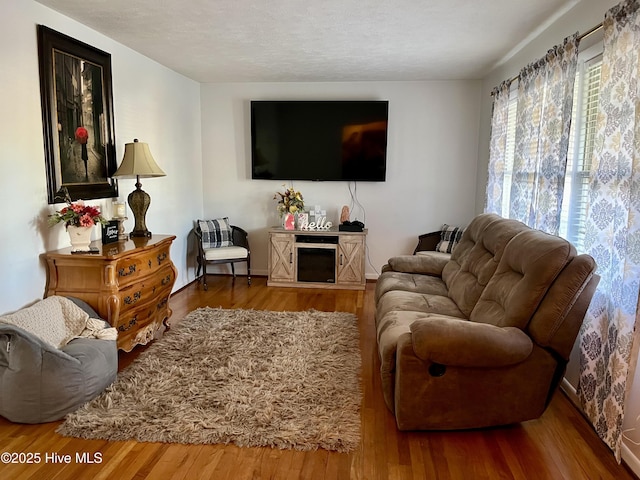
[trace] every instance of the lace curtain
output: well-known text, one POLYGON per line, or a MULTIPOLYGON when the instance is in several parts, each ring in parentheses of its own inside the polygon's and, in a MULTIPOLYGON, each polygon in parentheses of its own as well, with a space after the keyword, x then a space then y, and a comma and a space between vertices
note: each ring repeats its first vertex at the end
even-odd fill
POLYGON ((631 356, 638 305, 640 273, 640 113, 639 89, 640 67, 640 0, 625 1, 608 11, 604 21, 604 45, 599 112, 590 183, 590 197, 586 228, 585 249, 596 260, 601 280, 582 327, 580 344, 581 356, 581 375, 577 391, 584 410, 600 436, 620 460, 624 403, 628 388, 627 378, 636 360, 631 356))
POLYGON ((502 206, 503 200, 503 193, 506 164, 507 134, 508 133, 509 113, 510 81, 505 81, 492 91, 493 99, 493 107, 491 128, 490 149, 490 155, 487 186, 486 192, 485 213, 495 213, 502 216, 506 216, 502 206))
POLYGON ((578 55, 577 33, 564 40, 563 44, 552 48, 545 57, 523 69, 519 74, 518 102, 516 118, 515 151, 511 189, 509 218, 517 219, 530 226, 556 235, 559 229, 568 149, 574 84, 578 55))

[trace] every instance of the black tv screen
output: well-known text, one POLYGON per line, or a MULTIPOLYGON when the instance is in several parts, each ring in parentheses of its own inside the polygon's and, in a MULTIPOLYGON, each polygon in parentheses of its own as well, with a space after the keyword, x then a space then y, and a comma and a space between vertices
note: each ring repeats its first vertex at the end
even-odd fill
POLYGON ((251 101, 251 129, 252 179, 332 181, 385 181, 388 113, 388 101, 251 101))

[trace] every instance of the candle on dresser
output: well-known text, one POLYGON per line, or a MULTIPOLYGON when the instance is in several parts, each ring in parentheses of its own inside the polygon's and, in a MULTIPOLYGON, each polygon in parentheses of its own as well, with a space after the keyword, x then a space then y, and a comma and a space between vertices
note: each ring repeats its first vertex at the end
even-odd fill
POLYGON ((126 216, 126 208, 125 203, 114 202, 113 205, 115 210, 115 214, 114 217, 117 218, 125 218, 126 216))

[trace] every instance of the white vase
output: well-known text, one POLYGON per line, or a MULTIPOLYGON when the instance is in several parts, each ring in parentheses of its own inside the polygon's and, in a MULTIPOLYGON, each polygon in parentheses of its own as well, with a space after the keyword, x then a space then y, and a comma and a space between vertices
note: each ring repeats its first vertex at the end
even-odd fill
POLYGON ((72 252, 86 252, 90 251, 91 235, 93 227, 88 227, 74 226, 70 225, 66 228, 70 238, 72 248, 71 249, 72 252))

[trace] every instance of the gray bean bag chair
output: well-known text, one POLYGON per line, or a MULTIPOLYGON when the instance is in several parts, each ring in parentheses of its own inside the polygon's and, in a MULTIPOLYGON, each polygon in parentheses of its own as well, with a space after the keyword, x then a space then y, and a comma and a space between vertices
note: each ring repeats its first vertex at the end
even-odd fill
MULTIPOLYGON (((59 349, 23 328, 0 321, 0 415, 11 421, 21 423, 44 423, 58 420, 94 398, 115 380, 118 362, 116 341, 93 338, 75 338, 59 349)), ((87 313, 91 318, 100 318, 89 305, 79 299, 72 299, 74 303, 87 313)), ((110 326, 104 321, 105 328, 110 326)))

